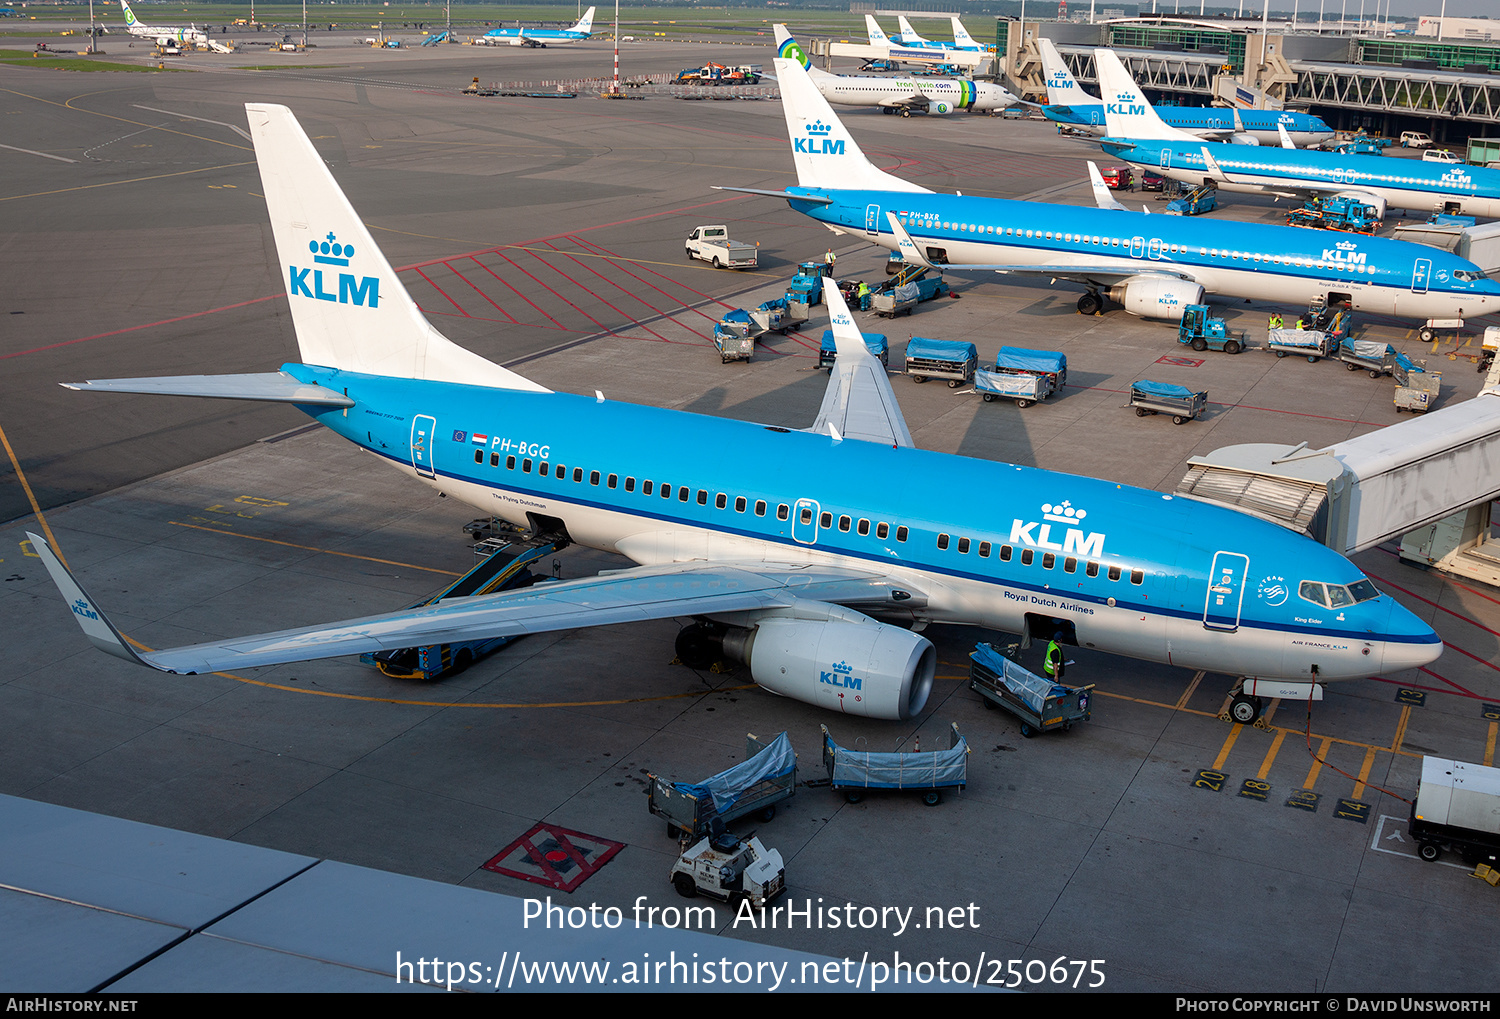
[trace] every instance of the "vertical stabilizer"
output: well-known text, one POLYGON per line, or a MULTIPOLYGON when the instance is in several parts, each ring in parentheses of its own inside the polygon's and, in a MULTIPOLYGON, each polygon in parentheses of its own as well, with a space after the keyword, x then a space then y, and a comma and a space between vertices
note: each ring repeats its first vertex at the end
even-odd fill
POLYGON ((288 107, 268 104, 247 104, 247 115, 303 363, 368 374, 537 391, 547 390, 447 340, 426 321, 288 107))
POLYGON ((875 20, 873 16, 866 14, 865 19, 869 43, 873 46, 890 46, 890 40, 875 20))
POLYGON ((1113 138, 1170 141, 1186 141, 1198 145, 1202 139, 1165 124, 1155 112, 1128 71, 1113 51, 1106 49, 1094 50, 1108 134, 1113 138))
POLYGON ((830 79, 838 77, 814 66, 799 43, 792 37, 784 24, 773 24, 773 32, 777 49, 777 57, 797 61, 815 80, 819 78, 830 79))
POLYGON ((960 48, 976 49, 980 47, 969 34, 957 16, 952 16, 950 20, 956 46, 960 48))
POLYGON ((914 192, 925 192, 929 190, 886 173, 871 164, 817 88, 816 83, 796 60, 778 56, 774 61, 799 184, 806 187, 914 192))
POLYGON ((586 35, 591 34, 593 21, 595 14, 596 8, 591 6, 577 23, 568 30, 586 35))
POLYGON ((900 41, 905 44, 922 43, 929 42, 916 32, 904 15, 898 15, 899 37, 900 41))
POLYGON ((1079 85, 1051 40, 1046 38, 1039 38, 1038 43, 1045 74, 1048 104, 1073 106, 1095 104, 1098 100, 1086 93, 1079 85))

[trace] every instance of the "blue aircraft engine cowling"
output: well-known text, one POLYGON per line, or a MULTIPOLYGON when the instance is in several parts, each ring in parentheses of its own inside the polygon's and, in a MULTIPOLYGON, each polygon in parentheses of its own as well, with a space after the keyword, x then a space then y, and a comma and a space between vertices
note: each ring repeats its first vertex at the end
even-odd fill
POLYGON ((880 719, 904 720, 920 713, 930 692, 937 662, 935 649, 929 640, 903 628, 882 623, 788 618, 763 618, 750 630, 734 630, 723 639, 726 653, 748 665, 754 682, 771 692, 842 713, 880 719))

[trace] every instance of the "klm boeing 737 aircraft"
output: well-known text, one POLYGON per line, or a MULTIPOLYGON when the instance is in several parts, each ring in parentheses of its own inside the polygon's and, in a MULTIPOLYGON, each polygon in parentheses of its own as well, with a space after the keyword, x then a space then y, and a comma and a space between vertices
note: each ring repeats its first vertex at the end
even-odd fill
POLYGON ((982 47, 975 46, 969 47, 947 46, 941 43, 926 42, 922 45, 909 46, 887 36, 872 16, 865 15, 869 46, 885 51, 879 55, 888 61, 930 64, 948 64, 967 67, 974 67, 985 61, 987 57, 982 47))
MULTIPOLYGON (((1159 108, 1156 112, 1167 125, 1194 136, 1239 143, 1277 145, 1280 141, 1278 126, 1285 128, 1295 145, 1302 147, 1318 145, 1334 138, 1334 131, 1320 117, 1307 113, 1289 111, 1172 106, 1159 108)), ((1051 40, 1043 38, 1038 41, 1046 79, 1048 105, 1041 109, 1049 120, 1085 130, 1100 137, 1106 133, 1104 103, 1082 90, 1051 40)))
POLYGON ((254 103, 246 107, 302 360, 267 374, 127 379, 70 384, 75 389, 289 402, 410 479, 536 532, 627 556, 638 567, 518 591, 445 600, 427 607, 167 650, 139 651, 129 645, 41 537, 30 537, 89 641, 112 655, 170 673, 196 674, 467 639, 678 617, 696 618, 677 638, 684 662, 706 665, 722 651, 746 662, 755 681, 772 692, 849 714, 898 720, 922 712, 935 674, 935 647, 916 631, 936 621, 992 627, 1185 667, 1261 678, 1254 695, 1310 696, 1319 682, 1397 672, 1432 662, 1443 648, 1432 629, 1378 589, 1347 559, 1302 535, 1227 508, 1120 484, 916 449, 882 365, 870 354, 835 287, 826 292, 838 355, 817 421, 801 431, 550 391, 447 340, 423 317, 288 108, 254 103), (735 457, 684 456, 684 435, 698 448, 736 449, 735 457))
MULTIPOLYGON (((975 42, 956 17, 950 17, 954 34, 954 41, 950 43, 928 40, 918 34, 904 15, 898 15, 898 34, 895 41, 904 47, 926 49, 943 49, 961 51, 980 51, 984 48, 975 42)), ((867 15, 867 26, 874 19, 867 15)), ((875 41, 872 35, 871 42, 875 41)))
POLYGON ((1352 195, 1371 202, 1383 211, 1387 206, 1423 212, 1437 211, 1482 217, 1500 217, 1500 170, 1388 157, 1235 145, 1203 146, 1199 140, 1165 125, 1143 96, 1133 79, 1110 50, 1095 50, 1109 134, 1099 144, 1109 154, 1194 186, 1212 181, 1220 190, 1304 198, 1333 194, 1352 195))
POLYGON ((782 24, 775 24, 774 32, 778 56, 798 61, 812 78, 821 94, 830 102, 842 105, 880 107, 885 114, 898 113, 908 117, 913 111, 942 116, 962 111, 989 112, 1005 109, 1020 100, 1000 85, 958 78, 902 77, 835 75, 813 67, 805 52, 782 24))
POLYGON ((496 45, 503 43, 515 46, 542 48, 588 40, 591 36, 593 20, 596 8, 591 6, 576 24, 567 29, 544 29, 498 28, 487 32, 483 38, 496 45))
POLYGON ((916 264, 943 264, 947 269, 997 272, 1073 281, 1087 289, 1077 305, 1083 313, 1099 312, 1107 295, 1134 315, 1176 319, 1207 292, 1302 306, 1319 297, 1361 309, 1419 319, 1471 317, 1500 310, 1500 283, 1487 279, 1475 264, 1441 250, 1408 242, 1271 225, 1150 215, 1134 212, 938 194, 878 170, 867 159, 797 62, 778 57, 775 61, 799 184, 783 191, 726 188, 787 199, 792 207, 842 233, 894 250, 916 264))

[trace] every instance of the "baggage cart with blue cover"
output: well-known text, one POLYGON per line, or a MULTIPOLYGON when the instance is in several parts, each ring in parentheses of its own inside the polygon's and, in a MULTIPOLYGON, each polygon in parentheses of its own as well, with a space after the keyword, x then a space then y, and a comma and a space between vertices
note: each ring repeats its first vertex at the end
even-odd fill
POLYGON ((1305 356, 1310 363, 1317 363, 1321 358, 1331 356, 1338 350, 1338 340, 1330 334, 1320 330, 1274 328, 1268 330, 1267 348, 1276 353, 1277 357, 1284 357, 1290 354, 1305 356))
POLYGON ((823 740, 823 763, 829 774, 831 788, 843 792, 849 803, 858 803, 870 790, 920 790, 924 804, 934 806, 941 802, 943 789, 965 789, 968 747, 955 722, 951 727, 949 749, 934 751, 892 752, 888 753, 855 751, 837 746, 825 725, 821 725, 823 740))
POLYGON ((1381 341, 1357 340, 1342 343, 1337 355, 1345 364, 1348 371, 1367 370, 1372 378, 1376 378, 1393 373, 1399 355, 1392 346, 1381 341))
POLYGON ((931 378, 947 379, 950 388, 954 388, 973 379, 977 366, 977 349, 974 344, 961 341, 945 341, 912 336, 905 350, 905 373, 911 376, 916 384, 931 378))
POLYGON ((1046 376, 989 371, 977 369, 974 378, 975 390, 983 395, 985 402, 992 402, 998 398, 1014 399, 1019 408, 1025 408, 1042 399, 1050 390, 1050 384, 1046 376))
POLYGON ((710 836, 717 820, 719 829, 730 821, 754 813, 764 822, 774 817, 776 804, 794 795, 797 783, 796 760, 787 732, 783 732, 769 743, 763 743, 753 734, 746 735, 747 760, 699 783, 670 782, 648 773, 648 810, 665 819, 668 837, 676 838, 683 832, 694 842, 710 836))
POLYGON ((1090 699, 1094 684, 1082 687, 1067 686, 1030 672, 989 644, 980 642, 971 654, 970 688, 984 696, 986 708, 1002 707, 1020 719, 1022 736, 1029 738, 1040 732, 1071 729, 1073 722, 1090 720, 1091 714, 1090 699))
POLYGON ((784 334, 799 330, 809 317, 809 306, 803 302, 794 302, 784 297, 766 301, 759 306, 756 317, 763 323, 767 331, 776 331, 784 334))
POLYGON ((735 360, 748 361, 753 357, 757 328, 749 312, 742 309, 736 309, 726 314, 714 327, 714 343, 720 354, 722 364, 735 360))
POLYGON ((1045 377, 1046 383, 1042 390, 1042 399, 1060 390, 1065 386, 1067 378, 1067 358, 1062 352, 1003 346, 998 351, 993 371, 1000 373, 1027 374, 1045 377))
MULTIPOLYGON (((889 350, 888 339, 884 334, 862 333, 863 338, 871 354, 876 357, 888 368, 889 364, 889 350)), ((832 330, 825 330, 822 336, 820 348, 818 367, 831 369, 836 359, 836 347, 832 330)))
POLYGON ((1141 379, 1131 383, 1130 405, 1140 417, 1162 413, 1172 415, 1173 423, 1179 425, 1200 415, 1206 407, 1207 391, 1195 393, 1184 386, 1141 379))

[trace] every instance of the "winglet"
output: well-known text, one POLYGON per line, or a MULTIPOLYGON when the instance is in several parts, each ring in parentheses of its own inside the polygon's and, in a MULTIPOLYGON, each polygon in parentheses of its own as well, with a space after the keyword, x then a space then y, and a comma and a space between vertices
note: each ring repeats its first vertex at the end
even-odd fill
POLYGON ((42 561, 87 638, 96 648, 114 656, 138 664, 149 664, 127 645, 118 631, 83 590, 43 537, 27 531, 32 547, 42 561))
POLYGON ((1202 150, 1208 180, 1212 180, 1217 183, 1227 183, 1230 179, 1215 159, 1210 153, 1208 147, 1204 146, 1202 150))
POLYGON ((1278 122, 1277 127, 1281 142, 1281 146, 1285 149, 1295 149, 1296 146, 1283 123, 1278 122))
POLYGON ((1099 208, 1112 211, 1129 211, 1126 207, 1117 201, 1110 192, 1102 177, 1100 170, 1093 161, 1087 161, 1094 197, 1099 208))
POLYGON ((809 431, 828 435, 838 442, 848 439, 857 439, 900 447, 912 447, 914 443, 891 387, 885 366, 870 352, 837 286, 824 287, 824 299, 828 306, 831 328, 836 348, 836 357, 818 417, 809 431))
POLYGON ((897 241, 897 247, 901 254, 903 260, 907 263, 934 270, 934 265, 924 256, 916 243, 900 222, 896 213, 888 211, 886 215, 897 241))

